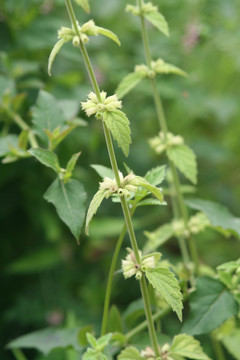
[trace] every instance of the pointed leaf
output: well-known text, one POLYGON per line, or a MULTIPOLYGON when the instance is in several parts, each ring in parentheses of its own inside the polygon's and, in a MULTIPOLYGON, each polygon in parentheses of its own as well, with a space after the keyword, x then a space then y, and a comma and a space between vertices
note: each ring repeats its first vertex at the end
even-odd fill
POLYGON ((89 233, 89 225, 93 217, 96 213, 103 200, 104 199, 106 190, 104 189, 99 189, 97 193, 94 196, 89 206, 87 214, 86 221, 85 229, 87 236, 89 233))
POLYGON ((155 11, 147 13, 144 15, 147 20, 165 35, 168 36, 169 36, 169 30, 168 25, 164 17, 161 13, 157 11, 155 11))
POLYGON ((88 342, 92 347, 94 349, 98 348, 97 347, 97 340, 91 333, 87 333, 86 335, 88 342))
POLYGON ((131 346, 123 350, 122 351, 118 357, 118 360, 143 360, 144 358, 142 357, 137 349, 131 346))
POLYGON ((176 336, 175 336, 173 340, 173 342, 169 351, 169 355, 173 357, 176 355, 186 357, 191 359, 204 360, 210 360, 209 358, 203 351, 199 341, 193 338, 192 336, 184 334, 180 334, 176 336))
POLYGON ((196 290, 190 297, 190 306, 191 310, 189 315, 181 331, 192 335, 198 335, 208 333, 215 329, 225 321, 238 313, 238 306, 233 296, 221 282, 209 277, 197 278, 196 286, 196 290))
POLYGON ((120 46, 121 44, 117 35, 111 31, 107 29, 100 27, 96 26, 97 32, 102 35, 109 38, 115 42, 120 46))
POLYGON ((10 152, 10 146, 15 147, 19 146, 18 145, 18 136, 13 134, 10 134, 4 137, 0 137, 0 155, 1 157, 4 156, 10 152))
POLYGON ((90 9, 89 0, 75 0, 76 3, 81 6, 86 13, 90 13, 90 9))
POLYGON ((108 332, 116 332, 123 333, 123 326, 120 312, 116 306, 114 304, 110 309, 109 313, 108 324, 108 332))
POLYGON ((122 98, 136 86, 143 78, 143 76, 138 72, 133 72, 124 77, 118 86, 116 90, 117 97, 120 99, 122 98))
POLYGON ((228 351, 235 359, 240 360, 240 330, 238 327, 238 329, 234 329, 231 333, 223 336, 221 340, 225 347, 228 351))
POLYGON ((166 173, 166 165, 162 165, 164 166, 158 166, 154 168, 153 168, 146 173, 145 178, 151 185, 156 186, 160 185, 163 181, 165 177, 166 173))
POLYGON ((115 110, 117 111, 106 112, 104 113, 103 118, 104 121, 111 132, 114 139, 117 141, 118 145, 122 150, 125 156, 127 157, 129 153, 129 146, 131 142, 131 132, 129 124, 129 121, 125 114, 121 111, 119 110, 115 110))
POLYGON ((78 242, 84 220, 86 208, 86 194, 85 190, 83 186, 79 181, 75 180, 71 180, 65 184, 57 178, 48 189, 44 195, 45 200, 53 204, 56 208, 58 214, 61 219, 69 228, 78 242))
POLYGON ((112 170, 112 169, 106 167, 101 165, 91 165, 91 166, 98 174, 101 178, 103 178, 108 177, 112 179, 113 177, 114 179, 114 174, 112 170))
POLYGON ((240 237, 240 218, 235 217, 226 207, 220 204, 213 202, 205 200, 199 199, 190 199, 185 202, 190 208, 202 211, 206 215, 210 222, 212 226, 226 230, 230 231, 236 236, 240 237))
POLYGON ((164 198, 163 195, 162 190, 152 185, 146 180, 144 178, 140 177, 137 176, 138 181, 138 185, 146 189, 152 193, 156 198, 162 202, 163 202, 164 198))
POLYGON ((33 148, 29 150, 29 153, 33 156, 40 162, 44 165, 51 168, 52 169, 57 173, 61 172, 60 171, 60 167, 58 159, 56 154, 48 150, 40 148, 33 148))
POLYGON ((137 203, 137 207, 142 206, 158 206, 167 205, 167 203, 163 201, 163 202, 157 199, 151 198, 146 198, 148 199, 141 200, 141 201, 137 203))
POLYGON ((182 70, 176 66, 168 63, 162 60, 163 59, 159 59, 155 62, 154 63, 153 61, 154 65, 153 67, 155 71, 160 74, 178 74, 176 75, 186 76, 187 74, 182 70))
POLYGON ((66 171, 71 173, 73 172, 76 165, 78 159, 81 153, 82 152, 78 152, 78 153, 73 154, 71 158, 70 159, 67 164, 66 171))
POLYGON ((101 351, 108 345, 111 339, 112 335, 113 334, 109 333, 107 334, 102 336, 98 339, 97 340, 97 349, 101 351))
POLYGON ((168 268, 159 266, 158 267, 150 270, 146 271, 146 276, 151 285, 159 292, 159 294, 163 296, 166 301, 172 308, 176 312, 178 317, 181 322, 182 320, 182 307, 183 309, 182 300, 182 295, 179 284, 176 278, 172 272, 168 268))
POLYGON ((47 129, 51 132, 59 126, 63 125, 65 123, 65 119, 63 113, 58 104, 55 98, 50 94, 46 92, 41 90, 39 93, 36 104, 33 108, 33 120, 34 128, 37 134, 46 145, 48 145, 48 140, 47 136, 43 130, 47 129))
POLYGON ((173 146, 167 149, 167 154, 169 158, 175 165, 193 184, 197 184, 197 166, 196 157, 194 153, 188 146, 184 145, 176 145, 178 146, 173 146))
POLYGON ((49 76, 52 76, 51 72, 52 66, 56 56, 59 52, 61 48, 64 44, 65 43, 64 39, 60 39, 54 46, 50 54, 48 61, 48 72, 49 76))

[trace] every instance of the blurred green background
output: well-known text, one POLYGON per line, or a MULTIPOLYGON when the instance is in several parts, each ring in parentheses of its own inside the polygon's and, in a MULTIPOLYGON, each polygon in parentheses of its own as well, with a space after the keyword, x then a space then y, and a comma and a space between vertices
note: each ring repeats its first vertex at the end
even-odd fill
MULTIPOLYGON (((30 158, 9 164, 0 164, 0 189, 1 249, 0 256, 1 278, 1 314, 0 333, 2 347, 10 340, 25 333, 48 326, 74 323, 100 325, 107 273, 116 239, 122 224, 120 208, 109 201, 104 203, 92 225, 89 238, 82 234, 79 247, 66 227, 57 216, 54 208, 41 197, 54 178, 51 171, 30 158)), ((240 2, 236 0, 154 0, 170 25, 170 39, 166 38, 149 25, 149 30, 152 54, 154 58, 160 57, 184 69, 188 74, 187 78, 172 76, 160 77, 159 90, 162 96, 170 130, 176 134, 181 134, 196 153, 198 158, 199 180, 196 196, 224 204, 239 217, 240 179, 239 154, 240 120, 240 2)), ((30 125, 31 119, 31 109, 35 102, 40 88, 50 92, 59 100, 72 99, 70 107, 84 117, 80 110, 80 104, 91 89, 79 51, 68 44, 63 47, 54 64, 51 79, 47 74, 47 60, 52 47, 56 41, 58 28, 70 25, 63 0, 0 0, 0 107, 6 92, 19 99, 19 113, 30 125)), ((139 21, 123 11, 127 2, 116 0, 90 0, 92 11, 90 16, 75 6, 80 24, 93 18, 97 25, 109 28, 118 35, 122 44, 121 48, 105 37, 93 38, 87 46, 101 87, 111 95, 123 77, 133 70, 135 64, 145 63, 140 33, 139 21)), ((149 84, 145 82, 124 98, 123 106, 131 122, 133 143, 127 163, 138 175, 143 175, 151 168, 165 163, 165 159, 159 159, 148 146, 147 139, 159 132, 149 84)), ((92 119, 88 119, 88 126, 76 129, 58 148, 58 154, 64 166, 71 154, 78 151, 82 152, 75 175, 86 187, 89 201, 98 187, 99 178, 89 164, 102 164, 109 167, 108 158, 100 125, 92 119)), ((197 237, 201 261, 215 267, 225 261, 237 259, 240 250, 239 241, 233 238, 224 239, 219 233, 209 230, 197 237)), ((143 230, 154 228, 171 217, 170 208, 152 208, 151 212, 140 208, 136 215, 136 228, 140 243, 144 242, 143 230)), ((132 282, 123 280, 121 275, 116 275, 112 302, 124 310, 129 302, 139 297, 138 289, 132 282)), ((162 251, 175 262, 180 258, 176 241, 172 240, 162 251)), ((18 133, 18 129, 6 119, 0 110, 0 128, 2 135, 9 129, 11 133, 18 133)), ((4 350, 0 359, 12 359, 10 352, 4 350)), ((29 359, 44 359, 34 352, 30 352, 29 359)), ((121 152, 117 149, 120 167, 125 160, 121 152)))

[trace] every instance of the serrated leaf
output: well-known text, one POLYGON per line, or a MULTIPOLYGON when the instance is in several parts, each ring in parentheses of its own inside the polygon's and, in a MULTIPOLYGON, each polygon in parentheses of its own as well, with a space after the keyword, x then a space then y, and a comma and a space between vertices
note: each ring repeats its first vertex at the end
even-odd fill
POLYGON ((161 246, 167 241, 174 235, 174 230, 172 226, 172 224, 164 224, 152 232, 149 232, 145 231, 144 233, 148 240, 145 244, 143 249, 144 253, 148 253, 152 251, 154 251, 161 246))
POLYGON ((143 77, 140 73, 136 72, 133 72, 124 77, 118 86, 116 90, 116 94, 119 99, 123 98, 126 94, 132 90, 143 78, 143 77))
POLYGON ((4 156, 10 152, 10 147, 14 147, 14 148, 18 146, 18 136, 13 134, 10 134, 4 137, 0 137, 0 155, 1 157, 4 156))
POLYGON ((86 219, 85 231, 88 236, 89 233, 89 225, 93 217, 96 213, 103 200, 104 199, 106 190, 104 189, 99 189, 97 193, 94 196, 89 206, 86 219))
POLYGON ((142 360, 144 359, 140 354, 138 350, 134 347, 131 346, 123 350, 122 351, 118 357, 118 360, 142 360))
POLYGON ((167 149, 167 154, 169 158, 175 165, 193 184, 197 184, 197 166, 196 157, 194 153, 188 146, 184 145, 176 145, 178 146, 173 146, 167 149))
POLYGON ((89 0, 75 0, 76 3, 81 6, 86 13, 90 13, 90 9, 89 0))
POLYGON ((50 94, 46 92, 41 90, 39 93, 36 104, 33 108, 33 119, 34 129, 40 138, 44 143, 44 144, 48 145, 48 140, 47 136, 43 130, 47 129, 51 132, 59 126, 64 125, 65 121, 64 115, 57 102, 55 98, 50 94))
POLYGON ((146 173, 145 178, 151 185, 156 186, 160 185, 163 181, 165 177, 166 173, 166 166, 164 165, 162 166, 158 166, 154 168, 153 168, 146 173))
POLYGON ((182 320, 182 307, 183 309, 182 300, 182 295, 179 284, 176 278, 172 272, 166 267, 157 266, 156 268, 146 271, 146 276, 151 285, 158 291, 161 296, 163 296, 166 301, 172 308, 176 312, 178 317, 181 322, 182 320))
POLYGON ((196 285, 196 290, 190 297, 190 306, 191 310, 189 316, 183 325, 182 332, 193 335, 198 335, 208 333, 220 326, 223 322, 237 314, 238 310, 238 306, 233 296, 221 282, 209 277, 197 278, 196 285))
POLYGON ((138 185, 144 188, 153 194, 159 201, 163 202, 164 198, 163 195, 162 190, 152 185, 145 179, 141 177, 137 176, 136 177, 138 180, 138 185))
POLYGON ((240 329, 234 329, 231 333, 222 337, 222 342, 225 347, 228 351, 235 359, 240 360, 240 329))
POLYGON ((205 200, 199 199, 190 199, 185 202, 190 208, 202 211, 206 215, 210 222, 212 226, 226 230, 230 231, 236 236, 240 237, 240 218, 234 217, 228 209, 224 206, 220 204, 213 202, 205 200))
POLYGON ((54 205, 61 220, 67 225, 78 242, 84 220, 86 208, 86 199, 87 195, 83 186, 79 181, 75 180, 71 180, 65 184, 57 178, 48 189, 44 195, 45 200, 46 200, 54 205))
POLYGON ((71 346, 78 351, 82 349, 81 348, 78 343, 78 333, 79 329, 60 329, 48 328, 43 330, 37 331, 31 333, 20 337, 15 340, 11 341, 6 347, 10 349, 19 348, 29 348, 29 349, 33 348, 38 350, 46 355, 50 353, 53 349, 59 348, 63 348, 71 346))
POLYGON ((52 76, 51 72, 52 66, 57 54, 58 54, 65 42, 65 40, 64 39, 60 39, 54 46, 49 56, 48 63, 48 72, 49 76, 52 76))
POLYGON ((114 179, 114 174, 112 169, 110 168, 105 167, 105 166, 94 164, 95 165, 90 165, 98 174, 101 178, 103 178, 108 177, 112 179, 113 177, 114 179))
POLYGON ((73 154, 68 162, 66 167, 66 171, 71 173, 73 172, 76 165, 78 159, 81 153, 82 152, 78 152, 78 153, 73 154))
POLYGON ((46 149, 38 148, 33 148, 29 150, 29 153, 33 156, 40 162, 44 165, 52 169, 57 173, 59 173, 60 169, 60 167, 58 159, 56 154, 46 149))
POLYGON ((168 24, 165 19, 163 15, 159 12, 158 11, 155 11, 147 13, 144 15, 147 20, 159 30, 160 30, 164 35, 169 36, 169 31, 168 24))
POLYGON ((107 29, 100 27, 96 26, 97 32, 102 35, 109 38, 115 42, 120 46, 121 44, 119 39, 117 35, 111 31, 107 29))
POLYGON ((175 336, 173 340, 173 342, 169 351, 169 355, 173 357, 176 355, 186 357, 191 359, 204 360, 209 360, 209 358, 203 351, 199 341, 193 338, 192 336, 184 334, 180 334, 176 336, 175 336))
POLYGON ((127 157, 129 153, 129 146, 131 142, 131 132, 129 124, 129 121, 125 114, 121 111, 119 110, 115 110, 117 111, 105 112, 104 111, 103 120, 111 132, 114 139, 117 141, 118 145, 122 150, 125 156, 127 157))

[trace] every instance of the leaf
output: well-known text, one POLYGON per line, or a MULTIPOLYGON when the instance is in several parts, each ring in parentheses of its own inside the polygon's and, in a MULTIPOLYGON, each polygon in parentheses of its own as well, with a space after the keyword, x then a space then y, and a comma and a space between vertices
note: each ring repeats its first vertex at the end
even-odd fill
POLYGON ((66 167, 66 171, 72 173, 74 170, 78 159, 81 153, 82 152, 78 152, 78 153, 73 154, 68 162, 66 167))
POLYGON ((101 165, 90 165, 98 174, 101 178, 109 177, 110 178, 114 178, 114 174, 112 170, 112 169, 106 167, 101 165))
POLYGON ((148 240, 145 244, 143 249, 144 253, 148 253, 152 251, 154 251, 161 246, 167 241, 174 235, 174 230, 172 226, 172 224, 164 224, 152 232, 145 231, 144 233, 148 240))
POLYGON ((146 271, 146 276, 152 286, 158 291, 161 296, 163 296, 166 301, 172 308, 176 312, 178 317, 181 322, 182 320, 182 307, 183 309, 182 300, 182 296, 179 284, 176 278, 172 272, 166 267, 157 266, 156 268, 146 271))
POLYGON ((167 205, 167 204, 164 200, 163 202, 157 199, 149 198, 142 200, 141 201, 137 203, 137 207, 142 206, 158 206, 167 205))
POLYGON ((126 94, 132 90, 143 78, 143 76, 138 72, 133 72, 124 77, 118 86, 116 90, 116 94, 119 99, 123 98, 126 94))
POLYGON ((197 184, 197 166, 196 157, 194 153, 190 148, 185 145, 176 145, 178 146, 173 146, 167 149, 167 154, 169 158, 175 165, 193 184, 197 184))
POLYGON ((47 129, 51 132, 59 126, 64 125, 65 119, 62 111, 57 103, 56 99, 50 94, 42 90, 39 93, 36 104, 33 108, 33 120, 34 128, 37 134, 44 143, 44 144, 48 145, 48 140, 47 136, 43 130, 47 129))
POLYGON ((235 236, 240 237, 240 218, 234 217, 228 209, 224 206, 220 204, 213 202, 205 200, 199 199, 190 199, 185 202, 190 208, 202 211, 206 215, 210 222, 212 226, 226 230, 231 231, 235 236))
POLYGON ((108 345, 111 339, 112 335, 113 334, 109 333, 107 334, 102 336, 98 339, 97 340, 97 349, 101 351, 108 345))
POLYGON ((176 66, 166 62, 164 60, 160 59, 156 60, 158 61, 153 62, 154 66, 153 67, 154 71, 155 71, 160 74, 175 74, 183 76, 184 76, 188 75, 182 70, 176 66))
POLYGON ((141 177, 137 176, 136 177, 138 180, 138 185, 146 189, 152 193, 159 201, 163 202, 164 199, 163 196, 162 190, 154 186, 149 183, 148 182, 148 181, 141 177))
POLYGON ((22 130, 18 138, 18 146, 20 149, 27 150, 28 140, 28 135, 29 131, 27 130, 22 130))
POLYGON ((131 132, 129 124, 129 121, 125 114, 121 111, 119 110, 115 110, 117 111, 110 111, 104 112, 103 119, 107 126, 111 132, 114 139, 117 141, 118 145, 122 150, 125 156, 127 157, 129 153, 129 146, 131 142, 131 132))
POLYGON ((50 353, 53 349, 59 348, 63 348, 71 346, 78 351, 82 349, 81 348, 78 343, 78 338, 77 340, 79 329, 60 329, 48 328, 43 330, 37 331, 31 333, 20 337, 15 340, 11 341, 7 346, 8 349, 21 348, 33 348, 38 350, 46 355, 50 353))
POLYGON ((88 342, 92 347, 94 349, 98 348, 97 347, 97 341, 95 337, 90 333, 87 333, 86 335, 88 342))
POLYGON ((58 159, 55 153, 52 152, 48 150, 40 148, 33 148, 29 150, 29 153, 36 158, 39 162, 48 167, 52 169, 57 173, 59 173, 61 169, 59 163, 58 159))
POLYGON ((123 326, 122 322, 121 315, 118 309, 114 304, 110 309, 109 313, 108 324, 108 332, 116 332, 123 333, 123 326))
POLYGON ((104 199, 106 190, 104 189, 99 189, 97 193, 94 196, 89 206, 86 219, 85 231, 88 236, 89 233, 89 225, 93 217, 96 213, 103 200, 104 199))
POLYGON ((154 11, 144 14, 145 18, 153 25, 164 34, 164 35, 169 36, 169 30, 168 25, 164 17, 161 13, 156 10, 157 11, 154 11))
POLYGON ((126 324, 127 328, 131 329, 136 323, 139 318, 144 316, 145 312, 144 311, 144 306, 143 299, 141 298, 139 299, 134 301, 129 304, 125 312, 124 313, 124 324, 126 324))
POLYGON ((64 39, 60 39, 54 46, 50 54, 48 61, 48 72, 49 76, 53 76, 52 75, 51 71, 53 63, 57 54, 58 54, 65 42, 65 40, 64 39))
POLYGON ((118 360, 142 360, 144 359, 140 354, 138 350, 134 347, 131 346, 123 350, 122 351, 118 357, 118 360))
POLYGON ((18 136, 13 134, 10 134, 4 137, 0 137, 0 155, 1 157, 4 156, 10 152, 10 146, 16 148, 18 145, 18 136))
POLYGON ((104 36, 109 38, 115 42, 120 46, 121 44, 119 39, 117 35, 111 31, 107 29, 100 27, 97 26, 95 27, 98 33, 104 36))
POLYGON ((81 6, 86 13, 90 13, 90 9, 89 0, 75 0, 76 3, 81 6))
POLYGON ((164 166, 158 166, 154 168, 153 168, 146 173, 145 178, 151 185, 156 186, 160 185, 163 181, 165 177, 166 173, 166 165, 162 165, 164 166))
POLYGON ((180 334, 176 336, 175 336, 173 340, 173 342, 169 351, 169 355, 173 357, 176 355, 186 357, 192 359, 205 360, 209 360, 209 358, 203 351, 199 341, 193 338, 192 336, 184 334, 180 334))
POLYGON ((221 282, 209 277, 202 277, 197 279, 196 284, 196 290, 190 297, 190 305, 191 311, 181 331, 192 335, 196 335, 208 333, 215 329, 228 319, 237 314, 238 310, 238 306, 233 296, 221 282))
POLYGON ((228 351, 235 359, 240 360, 240 329, 234 329, 230 334, 226 335, 223 336, 222 341, 225 347, 228 351))
POLYGON ((79 181, 75 180, 71 180, 65 184, 57 178, 48 189, 44 195, 45 200, 46 200, 54 205, 60 218, 69 228, 78 242, 84 220, 86 208, 86 194, 85 190, 83 186, 79 181))

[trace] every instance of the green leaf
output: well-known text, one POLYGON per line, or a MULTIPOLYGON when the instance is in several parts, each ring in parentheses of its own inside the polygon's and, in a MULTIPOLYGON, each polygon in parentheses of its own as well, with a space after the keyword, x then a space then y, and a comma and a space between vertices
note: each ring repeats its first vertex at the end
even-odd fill
POLYGON ((144 14, 145 18, 153 25, 164 34, 164 35, 169 36, 169 30, 168 25, 164 17, 161 13, 157 11, 152 11, 154 12, 151 12, 144 14))
POLYGON ((118 357, 118 360, 142 360, 144 359, 140 354, 138 350, 134 347, 131 346, 123 350, 122 351, 118 357))
POLYGON ((212 226, 226 230, 228 230, 234 234, 235 236, 240 237, 240 218, 234 217, 228 209, 224 206, 220 204, 213 202, 205 200, 199 199, 190 199, 185 202, 190 208, 202 211, 206 215, 210 222, 212 226))
POLYGON ((59 348, 63 348, 71 346, 78 351, 82 349, 81 348, 78 343, 78 335, 79 329, 60 329, 48 328, 43 330, 37 331, 31 333, 20 337, 15 340, 11 341, 7 346, 8 349, 21 348, 32 348, 36 349, 46 355, 50 353, 54 349, 59 348))
POLYGON ((145 178, 151 185, 156 186, 160 185, 163 181, 165 177, 166 173, 166 165, 162 165, 164 166, 158 166, 150 170, 146 173, 145 178))
POLYGON ((95 337, 90 333, 87 333, 86 335, 88 342, 92 347, 94 349, 98 348, 97 347, 97 341, 95 337))
POLYGON ((108 332, 116 332, 123 333, 123 326, 122 322, 121 315, 118 309, 114 304, 110 309, 109 313, 108 324, 108 332))
POLYGON ((78 152, 78 153, 73 154, 71 158, 70 159, 67 164, 66 171, 72 173, 74 170, 78 159, 81 153, 82 152, 78 152))
POLYGON ((104 36, 109 38, 115 42, 120 46, 121 44, 119 39, 117 35, 111 31, 107 29, 100 27, 96 26, 96 29, 98 33, 104 36))
POLYGON ((60 167, 58 159, 55 153, 52 152, 48 150, 40 148, 33 148, 29 150, 29 153, 33 156, 40 162, 44 165, 52 169, 57 173, 59 173, 61 168, 60 167))
POLYGON ((124 77, 118 86, 116 90, 116 94, 119 99, 123 98, 126 94, 132 90, 143 78, 143 77, 140 73, 136 72, 133 72, 124 77))
POLYGON ((188 146, 184 145, 176 145, 178 146, 173 146, 167 149, 167 154, 169 158, 175 165, 193 184, 197 184, 197 166, 196 157, 194 153, 188 146))
POLYGON ((106 167, 101 165, 97 165, 93 164, 95 165, 90 165, 98 174, 101 178, 109 177, 109 178, 113 179, 114 178, 114 174, 112 170, 112 169, 106 167))
POLYGON ((152 193, 159 201, 163 202, 164 198, 163 195, 162 190, 152 185, 145 179, 141 177, 137 176, 136 177, 138 180, 138 185, 146 189, 152 193))
POLYGON ((85 190, 83 186, 79 181, 75 180, 71 180, 65 184, 57 178, 48 189, 44 195, 45 200, 46 200, 54 205, 60 218, 69 228, 78 242, 84 220, 86 208, 86 194, 85 190))
POLYGON ((56 56, 59 52, 63 45, 64 45, 65 41, 64 39, 60 39, 54 46, 50 54, 48 61, 48 72, 49 76, 52 76, 51 72, 52 66, 56 56))
POLYGON ((179 284, 176 278, 172 272, 166 267, 157 266, 159 267, 146 271, 146 276, 152 286, 153 286, 172 308, 176 312, 178 317, 181 322, 182 320, 182 307, 183 309, 182 300, 182 296, 179 284))
POLYGON ((136 323, 139 318, 144 316, 144 304, 142 298, 139 299, 134 301, 129 304, 124 314, 124 322, 129 329, 130 329, 136 325, 136 323))
POLYGON ((110 333, 107 334, 102 336, 98 339, 97 340, 97 349, 100 351, 102 351, 109 343, 112 337, 112 334, 110 333))
POLYGON ((184 334, 180 334, 176 336, 175 336, 173 340, 173 342, 169 351, 169 355, 173 357, 176 355, 186 357, 191 359, 204 360, 209 360, 209 358, 203 351, 199 341, 193 338, 192 336, 184 334))
POLYGON ((55 98, 50 94, 46 92, 41 90, 39 93, 36 104, 33 108, 33 119, 34 129, 39 137, 44 143, 44 144, 48 145, 48 140, 47 136, 44 131, 47 129, 51 132, 59 126, 64 125, 65 121, 65 118, 62 111, 59 106, 55 98))
POLYGON ((127 157, 129 153, 129 146, 131 142, 131 132, 129 124, 129 121, 125 114, 121 111, 119 110, 115 110, 117 111, 106 112, 104 113, 103 118, 104 121, 111 132, 114 139, 117 141, 118 145, 122 150, 125 156, 127 157))
POLYGON ((21 149, 25 150, 27 149, 28 141, 28 137, 29 131, 27 130, 22 130, 18 138, 18 147, 21 149))
POLYGON ((81 6, 86 13, 90 13, 90 9, 89 0, 75 0, 76 3, 81 6))
POLYGON ((154 251, 161 246, 167 241, 174 235, 174 230, 172 226, 172 224, 164 224, 156 229, 155 231, 151 232, 145 231, 144 233, 148 240, 145 244, 143 249, 144 253, 148 253, 154 251))
POLYGON ((208 333, 220 326, 223 322, 237 314, 238 310, 238 306, 233 296, 220 281, 207 277, 197 278, 196 285, 196 290, 190 297, 190 306, 191 310, 189 315, 181 331, 192 335, 198 335, 208 333))
POLYGON ((16 148, 18 145, 18 136, 13 134, 11 134, 4 137, 0 137, 0 155, 1 157, 4 156, 10 152, 10 147, 12 147, 16 148))
POLYGON ((163 202, 157 199, 149 198, 142 200, 141 201, 137 203, 137 207, 142 206, 158 206, 167 205, 167 203, 163 201, 163 202))
POLYGON ((188 75, 182 70, 176 66, 166 62, 164 60, 160 59, 156 60, 158 61, 153 62, 154 66, 153 67, 154 71, 155 71, 160 74, 175 74, 183 76, 184 76, 188 75))
POLYGON ((240 360, 240 329, 234 329, 230 334, 226 335, 223 336, 222 341, 225 347, 228 351, 235 359, 240 360))
POLYGON ((104 189, 99 189, 97 193, 94 196, 89 206, 87 214, 86 221, 85 229, 87 236, 89 233, 89 225, 93 217, 96 213, 103 200, 104 199, 106 190, 104 189))

